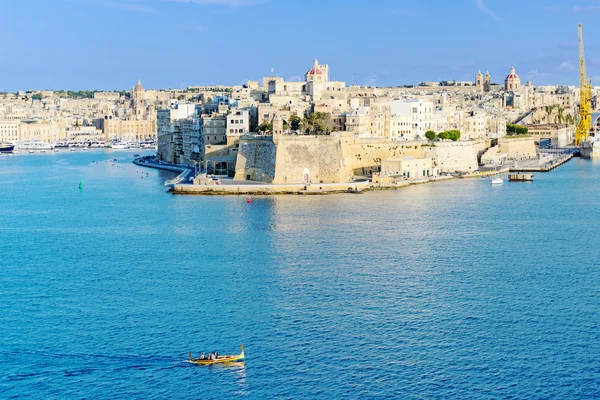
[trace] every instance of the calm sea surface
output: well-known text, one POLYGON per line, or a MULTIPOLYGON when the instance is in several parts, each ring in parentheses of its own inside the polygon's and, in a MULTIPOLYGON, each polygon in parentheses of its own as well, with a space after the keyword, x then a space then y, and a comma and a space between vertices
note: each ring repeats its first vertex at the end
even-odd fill
POLYGON ((507 183, 493 188, 487 179, 460 180, 357 195, 264 197, 246 205, 245 197, 192 197, 167 194, 161 183, 173 175, 132 165, 132 151, 98 151, 0 157, 0 397, 5 398, 277 398, 590 398, 600 396, 600 164, 577 159, 548 174, 538 174, 534 183, 507 183), (247 362, 229 367, 198 367, 184 362, 188 353, 218 350, 223 354, 237 354, 244 343, 247 362))

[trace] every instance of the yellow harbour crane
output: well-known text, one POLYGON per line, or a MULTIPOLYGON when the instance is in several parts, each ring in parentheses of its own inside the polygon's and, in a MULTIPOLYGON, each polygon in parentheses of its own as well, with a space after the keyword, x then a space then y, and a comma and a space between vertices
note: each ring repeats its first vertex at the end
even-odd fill
POLYGON ((592 114, 591 95, 591 90, 592 86, 591 79, 586 76, 586 68, 582 30, 582 25, 578 24, 579 42, 579 54, 580 76, 580 99, 578 107, 578 121, 576 129, 576 135, 575 144, 579 146, 584 141, 588 139, 590 131, 592 127, 591 114, 592 114))

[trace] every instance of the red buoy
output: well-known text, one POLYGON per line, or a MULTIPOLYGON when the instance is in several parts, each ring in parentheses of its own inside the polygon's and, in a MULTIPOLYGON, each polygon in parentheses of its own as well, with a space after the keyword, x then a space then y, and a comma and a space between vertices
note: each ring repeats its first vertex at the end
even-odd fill
POLYGON ((251 198, 247 198, 247 202, 248 204, 252 204, 252 199, 251 198))

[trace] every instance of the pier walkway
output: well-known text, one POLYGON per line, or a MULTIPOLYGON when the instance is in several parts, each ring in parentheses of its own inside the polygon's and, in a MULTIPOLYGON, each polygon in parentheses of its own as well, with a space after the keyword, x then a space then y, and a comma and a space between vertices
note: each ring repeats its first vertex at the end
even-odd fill
POLYGON ((343 183, 296 184, 277 184, 247 183, 244 181, 230 181, 227 184, 213 185, 173 184, 171 191, 175 194, 225 195, 262 195, 285 194, 306 194, 304 195, 319 194, 348 193, 359 193, 368 189, 370 185, 369 181, 343 183))
POLYGON ((133 162, 134 164, 139 166, 152 168, 164 170, 181 173, 188 170, 189 168, 185 166, 175 164, 167 163, 160 161, 156 160, 156 158, 152 156, 145 156, 147 157, 142 157, 134 159, 133 162))
POLYGON ((510 167, 510 172, 548 172, 564 164, 570 160, 574 157, 574 153, 570 153, 564 154, 564 153, 542 159, 526 160, 517 162, 514 167, 510 167))

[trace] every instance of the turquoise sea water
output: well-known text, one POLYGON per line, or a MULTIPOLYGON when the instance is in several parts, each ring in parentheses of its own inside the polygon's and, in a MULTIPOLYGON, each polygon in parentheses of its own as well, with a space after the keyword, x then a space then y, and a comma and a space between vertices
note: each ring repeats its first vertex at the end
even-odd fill
POLYGON ((133 166, 131 151, 100 151, 0 157, 0 398, 233 398, 591 398, 600 396, 600 223, 600 164, 576 159, 549 174, 538 174, 534 183, 509 183, 493 188, 487 179, 461 180, 358 195, 257 197, 250 206, 243 197, 207 197, 175 196, 165 192, 162 182, 173 174, 133 166), (235 366, 201 367, 183 363, 189 351, 237 354, 240 342, 246 347, 247 362, 235 366))

